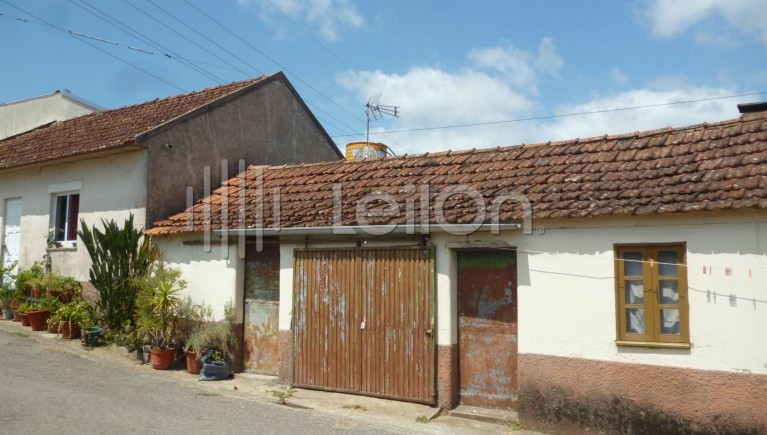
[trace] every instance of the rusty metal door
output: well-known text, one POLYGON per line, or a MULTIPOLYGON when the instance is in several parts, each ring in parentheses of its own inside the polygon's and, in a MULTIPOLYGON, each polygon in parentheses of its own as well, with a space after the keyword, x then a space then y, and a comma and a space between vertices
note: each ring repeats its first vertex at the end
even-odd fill
POLYGON ((246 267, 245 284, 243 362, 244 370, 248 372, 271 375, 278 375, 280 359, 278 334, 279 308, 279 245, 264 245, 262 252, 257 252, 255 246, 247 245, 245 263, 246 267))
POLYGON ((461 404, 488 408, 517 410, 517 297, 516 252, 512 250, 495 250, 491 251, 458 251, 459 347, 460 396, 461 404))
POLYGON ((428 249, 387 248, 383 249, 316 250, 302 250, 294 252, 294 385, 305 387, 394 398, 431 404, 435 402, 435 345, 432 334, 434 319, 434 273, 432 252, 428 249))

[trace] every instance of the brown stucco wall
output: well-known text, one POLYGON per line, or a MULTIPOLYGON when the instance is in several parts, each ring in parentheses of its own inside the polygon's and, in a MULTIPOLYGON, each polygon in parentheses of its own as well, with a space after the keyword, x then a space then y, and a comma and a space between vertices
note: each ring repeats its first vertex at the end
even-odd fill
POLYGON ((285 384, 292 384, 293 380, 293 346, 292 342, 293 338, 293 331, 289 330, 280 330, 278 334, 280 354, 281 354, 279 372, 279 382, 285 384))
POLYGON ((148 187, 146 221, 148 227, 153 226, 154 222, 186 209, 186 187, 193 186, 195 201, 203 197, 204 167, 210 166, 211 190, 221 185, 221 160, 228 160, 228 171, 223 177, 228 178, 237 175, 239 159, 244 159, 246 165, 274 165, 337 160, 341 158, 332 141, 317 124, 284 81, 277 79, 271 79, 259 87, 214 108, 145 138, 141 143, 148 149, 148 187))
POLYGON ((686 434, 721 433, 767 433, 767 375, 759 375, 688 369, 638 364, 621 363, 530 354, 523 354, 519 356, 520 372, 520 416, 526 427, 555 430, 559 433, 572 433, 602 431, 609 433, 682 433, 686 434))
POLYGON ((241 322, 236 324, 232 325, 235 337, 236 347, 234 350, 232 365, 232 370, 238 373, 243 371, 243 361, 242 356, 243 340, 243 336, 244 326, 241 322))
POLYGON ((446 409, 453 409, 458 405, 459 397, 458 352, 458 344, 452 345, 439 345, 437 351, 437 378, 438 400, 438 407, 446 409))

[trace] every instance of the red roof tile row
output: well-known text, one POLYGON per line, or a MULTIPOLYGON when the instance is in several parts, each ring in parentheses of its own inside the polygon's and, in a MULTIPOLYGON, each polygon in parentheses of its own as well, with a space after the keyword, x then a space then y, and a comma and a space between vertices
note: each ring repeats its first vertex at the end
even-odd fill
MULTIPOLYGON (((184 212, 159 222, 147 233, 158 235, 213 229, 313 227, 338 225, 405 224, 409 218, 420 224, 427 214, 429 223, 471 223, 484 210, 484 222, 491 222, 492 203, 505 194, 522 194, 531 202, 534 218, 572 218, 601 216, 665 214, 710 210, 767 209, 767 113, 761 112, 718 123, 533 145, 396 157, 375 160, 345 161, 274 167, 251 167, 184 212), (468 193, 448 195, 445 191, 465 185, 468 193), (343 193, 339 203, 333 206, 339 190, 343 193), (428 197, 423 196, 428 185, 428 197)), ((500 222, 511 222, 523 217, 520 202, 512 200, 501 203, 500 222)))
POLYGON ((0 170, 25 166, 132 145, 136 136, 229 94, 264 79, 266 75, 258 78, 223 85, 181 95, 174 96, 107 111, 98 112, 59 122, 54 122, 0 141, 0 170))

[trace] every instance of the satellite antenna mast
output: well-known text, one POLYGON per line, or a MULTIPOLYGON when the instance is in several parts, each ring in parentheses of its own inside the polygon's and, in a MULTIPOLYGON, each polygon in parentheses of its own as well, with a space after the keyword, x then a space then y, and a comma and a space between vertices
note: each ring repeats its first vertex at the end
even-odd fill
POLYGON ((382 93, 378 93, 369 99, 366 104, 365 114, 366 112, 367 121, 366 142, 369 146, 369 138, 371 117, 374 121, 380 119, 385 115, 389 115, 395 117, 399 117, 399 108, 395 106, 380 105, 379 103, 382 93))

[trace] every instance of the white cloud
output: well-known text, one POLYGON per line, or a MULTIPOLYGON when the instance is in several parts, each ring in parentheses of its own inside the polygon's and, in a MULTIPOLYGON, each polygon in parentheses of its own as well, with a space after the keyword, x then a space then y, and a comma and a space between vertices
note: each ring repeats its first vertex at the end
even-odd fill
MULTIPOLYGON (((391 119, 373 126, 374 131, 408 130, 426 127, 484 123, 490 124, 461 128, 439 129, 370 136, 374 140, 390 144, 397 153, 419 153, 458 149, 504 146, 615 134, 655 129, 671 125, 677 127, 703 122, 712 122, 739 116, 736 105, 747 100, 726 99, 578 116, 565 116, 542 120, 500 123, 495 121, 531 118, 545 114, 539 101, 517 89, 505 76, 495 77, 484 72, 470 69, 452 72, 434 68, 417 67, 403 74, 390 74, 379 71, 348 71, 338 76, 337 81, 343 87, 353 92, 361 103, 381 91, 384 96, 382 104, 393 104, 401 107, 401 118, 391 119)), ((718 97, 735 94, 736 89, 689 86, 681 76, 662 77, 645 89, 635 89, 616 94, 595 96, 585 103, 564 104, 556 108, 553 114, 561 115, 718 97)), ((488 62, 499 52, 487 50, 482 52, 488 62)))
POLYGON ((695 38, 698 43, 705 45, 721 48, 731 48, 737 46, 737 42, 728 32, 724 31, 702 30, 697 32, 696 33, 695 38))
POLYGON ((552 76, 557 77, 559 71, 563 65, 564 61, 557 49, 552 38, 547 37, 542 39, 539 45, 537 57, 535 61, 537 67, 542 71, 552 76))
POLYGON ((551 38, 543 38, 539 45, 537 53, 527 51, 519 49, 510 44, 503 47, 491 47, 472 50, 468 56, 479 67, 500 72, 507 82, 520 89, 532 93, 537 93, 537 83, 540 73, 556 77, 564 62, 551 38))
MULTIPOLYGON (((541 130, 548 138, 544 140, 559 140, 597 136, 605 134, 617 134, 656 129, 669 126, 682 127, 703 122, 712 122, 738 117, 737 104, 746 100, 721 99, 691 103, 675 104, 631 110, 622 110, 579 116, 557 118, 540 125, 541 130)), ((735 89, 686 86, 675 90, 635 89, 614 95, 598 96, 583 104, 568 104, 558 107, 555 112, 559 115, 643 106, 651 106, 660 104, 723 97, 737 93, 735 89)))
POLYGON ((336 41, 340 39, 340 31, 342 27, 349 27, 353 29, 359 29, 364 25, 365 20, 356 7, 347 0, 236 0, 242 5, 259 4, 259 18, 266 23, 271 25, 276 26, 282 15, 276 8, 296 22, 308 25, 311 31, 317 32, 328 41, 336 41))
POLYGON ((613 66, 608 73, 610 80, 617 84, 622 85, 628 83, 630 80, 629 76, 617 67, 613 66))
MULTIPOLYGON (((735 30, 754 35, 763 43, 767 45, 767 11, 764 0, 647 0, 643 10, 644 14, 649 20, 652 35, 661 38, 669 38, 689 30, 701 23, 708 23, 716 19, 722 19, 735 30)), ((710 30, 703 30, 696 35, 699 42, 711 42, 712 35, 710 30)), ((720 36, 712 41, 720 45, 723 39, 733 41, 733 39, 719 31, 720 36)))

